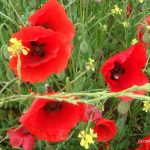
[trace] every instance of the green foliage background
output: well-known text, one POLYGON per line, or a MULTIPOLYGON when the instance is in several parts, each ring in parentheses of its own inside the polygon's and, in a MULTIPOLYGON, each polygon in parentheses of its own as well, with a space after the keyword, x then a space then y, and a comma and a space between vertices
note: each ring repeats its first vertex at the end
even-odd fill
MULTIPOLYGON (((29 83, 22 83, 21 88, 21 92, 27 95, 29 88, 38 93, 44 93, 45 89, 44 84, 48 83, 53 90, 58 91, 62 90, 66 92, 74 92, 89 91, 107 88, 102 75, 99 73, 99 69, 106 59, 115 54, 123 50, 128 48, 131 44, 132 39, 136 38, 136 27, 138 23, 150 13, 150 4, 149 0, 144 0, 144 4, 140 4, 137 0, 103 0, 99 3, 94 0, 60 0, 66 9, 66 10, 76 29, 76 36, 73 42, 74 48, 72 52, 72 56, 69 62, 68 67, 65 71, 59 74, 50 76, 46 82, 42 83, 31 84, 29 83), (95 61, 95 72, 88 72, 72 83, 77 77, 85 71, 85 64, 91 56, 95 61), (116 4, 123 10, 121 15, 116 15, 114 16, 110 15, 111 10, 116 4), (127 18, 126 10, 129 3, 131 3, 133 8, 132 14, 127 18), (122 23, 125 21, 129 23, 129 27, 125 28, 122 23), (107 25, 107 31, 103 31, 103 25, 107 25)), ((17 94, 17 82, 14 81, 14 76, 12 72, 9 68, 9 56, 7 49, 11 35, 19 30, 22 25, 28 25, 27 18, 43 4, 47 1, 45 0, 0 0, 0 90, 11 81, 13 81, 0 95, 0 150, 12 150, 12 149, 6 136, 6 131, 11 127, 18 125, 18 120, 20 116, 28 107, 31 102, 30 99, 26 101, 21 100, 17 102, 3 103, 3 97, 11 95, 17 94)), ((142 103, 137 100, 131 102, 128 113, 122 114, 118 112, 118 105, 120 101, 116 99, 109 99, 104 103, 105 109, 103 113, 104 117, 115 120, 118 126, 118 132, 115 138, 110 143, 110 150, 134 150, 136 146, 137 141, 150 133, 150 113, 146 113, 142 111, 142 103)), ((35 150, 80 150, 84 149, 80 146, 80 142, 77 136, 80 131, 85 128, 86 124, 83 123, 78 125, 74 131, 71 134, 70 138, 64 142, 54 144, 39 140, 35 146, 35 150)), ((95 145, 91 146, 89 150, 95 150, 97 146, 101 146, 104 144, 96 142, 95 145)), ((149 62, 144 70, 148 77, 150 76, 149 62)), ((149 57, 149 49, 147 52, 149 57)))

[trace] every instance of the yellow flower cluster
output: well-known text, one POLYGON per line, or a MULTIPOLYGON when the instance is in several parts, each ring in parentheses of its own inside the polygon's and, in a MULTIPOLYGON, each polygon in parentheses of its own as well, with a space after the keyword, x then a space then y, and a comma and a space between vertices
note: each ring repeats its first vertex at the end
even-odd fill
POLYGON ((95 67, 94 63, 95 61, 93 59, 89 58, 89 60, 86 65, 86 69, 89 71, 90 70, 95 71, 95 67))
POLYGON ((81 142, 80 143, 81 146, 85 147, 85 149, 89 149, 89 144, 94 144, 94 138, 98 137, 97 136, 96 132, 95 134, 93 130, 93 129, 90 128, 90 130, 88 134, 85 130, 84 132, 84 130, 79 133, 78 137, 81 138, 81 142))
POLYGON ((150 102, 148 101, 143 101, 143 109, 145 112, 149 112, 150 110, 150 102))
POLYGON ((131 45, 133 45, 137 43, 139 41, 137 39, 133 39, 131 43, 131 45))
POLYGON ((19 55, 21 51, 24 55, 27 55, 29 50, 27 47, 23 46, 21 40, 17 40, 16 38, 11 38, 10 41, 11 45, 12 46, 8 47, 8 50, 11 54, 13 56, 19 55))
POLYGON ((103 25, 102 28, 103 31, 107 31, 107 25, 103 25))
POLYGON ((149 32, 150 30, 150 25, 147 25, 146 27, 149 32))
POLYGON ((118 5, 114 5, 114 9, 111 10, 112 14, 117 14, 121 15, 122 9, 119 8, 118 5))
POLYGON ((145 1, 143 0, 139 0, 139 3, 143 3, 145 1))
POLYGON ((125 21, 123 22, 122 23, 124 27, 124 28, 128 28, 129 27, 129 23, 125 21))

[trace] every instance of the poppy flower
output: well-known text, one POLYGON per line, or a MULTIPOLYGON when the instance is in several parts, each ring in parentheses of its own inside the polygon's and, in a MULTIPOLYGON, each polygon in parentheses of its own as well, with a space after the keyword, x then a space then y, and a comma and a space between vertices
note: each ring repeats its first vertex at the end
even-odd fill
POLYGON ((97 120, 95 126, 94 124, 94 128, 93 128, 95 133, 97 133, 97 140, 101 142, 107 142, 112 139, 115 135, 117 131, 117 126, 116 126, 114 121, 113 120, 105 119, 107 118, 102 118, 97 120))
POLYGON ((7 134, 8 134, 10 141, 10 145, 13 147, 18 148, 22 146, 23 150, 33 150, 34 144, 35 144, 35 140, 33 136, 28 132, 28 130, 22 126, 23 127, 15 128, 8 130, 7 134))
POLYGON ((91 118, 93 122, 102 117, 102 112, 95 106, 91 104, 89 104, 79 103, 80 109, 81 107, 81 112, 80 121, 88 122, 90 118, 91 118))
MULTIPOLYGON (((22 81, 29 82, 40 82, 46 80, 49 75, 56 73, 62 72, 67 66, 67 64, 71 54, 72 46, 69 42, 65 41, 65 40, 61 34, 59 37, 59 33, 57 33, 49 29, 46 29, 42 27, 22 27, 20 32, 15 33, 12 37, 18 39, 16 40, 21 40, 22 43, 24 47, 28 48, 28 52, 25 56, 22 52, 20 56, 21 58, 21 77, 22 81)), ((10 67, 14 72, 18 77, 17 66, 18 56, 13 55, 10 60, 10 67)))
POLYGON ((148 136, 144 138, 141 140, 139 140, 137 144, 141 145, 135 150, 149 150, 150 148, 150 135, 148 135, 148 136))
MULTIPOLYGON (((146 50, 141 43, 138 43, 132 46, 128 49, 113 56, 106 61, 103 65, 100 70, 101 72, 104 76, 106 83, 109 85, 111 93, 112 92, 118 92, 128 88, 134 85, 143 85, 146 83, 148 83, 148 79, 144 73, 143 74, 142 69, 145 65, 147 60, 146 54, 146 50)), ((125 101, 131 100, 131 98, 127 97, 122 97, 121 99, 125 101)), ((142 94, 146 93, 144 92, 146 91, 135 91, 135 93, 142 94)))
POLYGON ((75 31, 74 27, 72 23, 68 17, 65 11, 65 10, 57 0, 48 0, 48 2, 46 3, 38 10, 32 15, 28 19, 31 26, 42 26, 49 29, 53 30, 53 31, 62 33, 70 40, 74 37, 75 33, 75 31))
POLYGON ((137 36, 140 41, 145 45, 143 46, 149 47, 150 45, 150 38, 149 40, 150 32, 150 15, 148 16, 143 20, 142 21, 137 27, 137 36), (144 37, 145 35, 145 39, 144 37))
POLYGON ((46 140, 50 142, 57 142, 62 141, 67 139, 72 128, 73 129, 75 127, 79 120, 80 114, 80 110, 78 105, 76 105, 69 103, 65 101, 61 101, 45 99, 35 99, 33 103, 26 113, 21 116, 20 121, 28 130, 31 133, 39 139, 44 140, 46 140))

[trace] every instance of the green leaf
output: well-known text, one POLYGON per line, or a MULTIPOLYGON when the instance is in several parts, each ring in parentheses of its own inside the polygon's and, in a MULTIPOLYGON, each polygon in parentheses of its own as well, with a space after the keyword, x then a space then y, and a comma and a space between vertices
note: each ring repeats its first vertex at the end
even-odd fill
POLYGON ((80 51, 84 53, 87 52, 88 48, 88 45, 86 41, 84 40, 83 40, 80 45, 80 51))
POLYGON ((128 111, 130 107, 130 102, 127 102, 121 101, 118 106, 118 112, 122 114, 126 114, 128 111))
POLYGON ((145 32, 143 36, 143 41, 147 43, 150 43, 150 34, 147 32, 145 32))

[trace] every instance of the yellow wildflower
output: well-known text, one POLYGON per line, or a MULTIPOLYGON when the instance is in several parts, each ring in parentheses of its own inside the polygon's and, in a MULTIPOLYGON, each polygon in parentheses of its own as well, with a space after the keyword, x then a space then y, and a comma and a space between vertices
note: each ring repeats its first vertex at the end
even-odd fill
POLYGON ((131 43, 131 45, 133 45, 137 43, 139 41, 137 39, 133 39, 131 43))
POLYGON ((110 11, 114 14, 118 14, 121 15, 122 9, 119 8, 118 5, 114 5, 114 9, 113 9, 110 11))
POLYGON ((94 133, 93 129, 90 128, 90 129, 89 133, 85 132, 84 130, 79 133, 78 137, 82 139, 81 140, 80 145, 84 147, 86 148, 84 149, 89 149, 89 144, 94 144, 94 138, 98 137, 96 136, 98 135, 94 133))
POLYGON ((150 111, 150 102, 148 101, 143 101, 143 110, 146 112, 150 111))
POLYGON ((27 47, 23 46, 21 40, 17 40, 16 38, 11 38, 10 41, 11 45, 12 46, 8 47, 8 51, 12 54, 11 55, 15 56, 20 54, 21 50, 24 55, 27 55, 29 50, 27 47))
POLYGON ((95 61, 93 59, 89 58, 89 60, 86 64, 86 69, 89 70, 95 71, 95 67, 94 63, 95 61))
POLYGON ((150 30, 150 25, 147 25, 146 27, 149 32, 150 30))
POLYGON ((145 1, 143 0, 139 0, 139 3, 143 3, 145 1))
POLYGON ((107 25, 102 25, 102 29, 103 31, 107 31, 107 25))
POLYGON ((123 22, 122 23, 125 28, 127 28, 129 27, 129 23, 125 21, 123 22))

